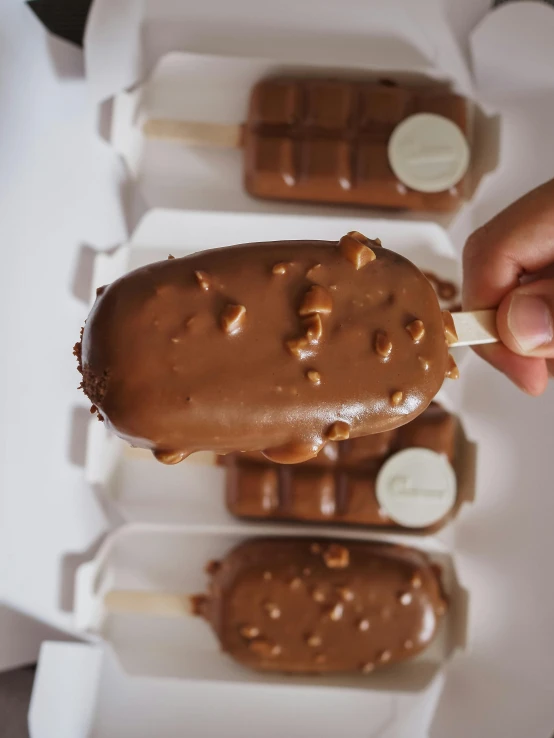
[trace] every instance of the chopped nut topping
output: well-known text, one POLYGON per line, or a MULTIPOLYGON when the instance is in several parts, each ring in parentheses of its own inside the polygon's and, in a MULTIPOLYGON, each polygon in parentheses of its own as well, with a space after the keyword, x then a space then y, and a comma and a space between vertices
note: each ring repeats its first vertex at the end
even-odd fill
POLYGON ((281 652, 281 647, 263 638, 256 638, 249 643, 249 649, 261 657, 264 658, 277 657, 281 652))
POLYGON ((416 344, 421 341, 425 334, 425 330, 424 325, 422 321, 417 319, 407 325, 406 328, 412 339, 416 344))
POLYGON ((390 650, 382 650, 378 657, 380 662, 382 663, 386 663, 390 660, 392 655, 390 650))
POLYGON ((209 560, 205 566, 205 572, 210 576, 214 575, 220 570, 221 566, 221 562, 217 560, 209 560))
POLYGON ((200 271, 195 271, 194 273, 197 281, 199 285, 204 291, 208 291, 211 285, 211 281, 209 276, 206 272, 200 271))
POLYGON ((301 588, 303 583, 301 579, 302 578, 296 577, 291 580, 290 585, 290 589, 295 590, 297 590, 301 588))
POLYGON ((317 648, 317 647, 321 646, 322 642, 322 641, 321 637, 315 634, 308 636, 306 640, 307 644, 311 647, 317 648))
POLYGON ((321 553, 322 549, 320 544, 315 542, 310 545, 310 551, 311 553, 316 555, 320 553, 321 553))
POLYGON ((451 313, 447 310, 443 310, 442 315, 444 326, 444 332, 446 341, 449 346, 457 342, 458 341, 458 337, 453 319, 451 313))
POLYGON ((343 618, 344 610, 344 605, 341 603, 336 603, 328 612, 329 618, 333 621, 337 621, 343 618))
POLYGON ((260 630, 255 626, 247 625, 243 625, 239 630, 240 635, 246 639, 251 640, 257 638, 260 634, 260 630))
POLYGON ((357 232, 351 232, 339 240, 339 248, 343 256, 352 263, 357 271, 376 259, 374 251, 368 246, 369 240, 357 232), (360 241, 354 234, 361 236, 364 240, 360 241))
POLYGON ((308 317, 303 320, 303 325, 306 331, 306 337, 310 344, 317 344, 321 339, 323 332, 323 328, 321 318, 319 314, 315 314, 308 317))
POLYGON ((447 369, 445 374, 446 378, 452 379, 454 380, 459 379, 460 375, 459 370, 453 357, 449 354, 448 360, 447 369))
POLYGON ((246 312, 246 308, 241 305, 228 304, 223 310, 221 316, 221 326, 226 333, 230 335, 237 333, 242 327, 244 323, 246 312))
POLYGON ((367 631, 370 627, 370 623, 368 619, 364 618, 358 622, 358 629, 363 632, 367 631))
POLYGON ((396 391, 394 392, 393 392, 390 399, 393 406, 397 406, 402 402, 403 398, 403 393, 400 391, 396 391))
POLYGON ((350 435, 350 428, 349 424, 343 421, 337 421, 331 425, 326 434, 326 438, 331 441, 338 441, 347 440, 350 435))
POLYGON ((290 263, 286 262, 279 262, 274 265, 272 269, 272 273, 275 275, 282 275, 286 274, 291 265, 290 263))
POLYGON ((350 559, 350 555, 348 550, 346 547, 339 544, 332 544, 324 551, 323 556, 326 566, 331 569, 344 568, 348 567, 350 559))
POLYGON ((272 619, 279 619, 281 615, 281 610, 276 604, 272 602, 264 603, 264 608, 268 615, 272 619))
POLYGON ((309 279, 317 279, 317 274, 319 270, 320 270, 322 265, 319 262, 306 271, 306 277, 309 279))
POLYGON ((306 293, 298 312, 300 316, 304 316, 311 315, 315 313, 324 314, 329 314, 332 310, 332 299, 330 293, 326 288, 319 285, 313 285, 306 293))
POLYGON ((312 592, 312 597, 315 602, 321 603, 325 602, 326 598, 325 592, 322 588, 316 587, 312 592))
POLYGON ((355 596, 353 591, 346 587, 337 587, 337 591, 342 600, 346 602, 350 602, 354 600, 355 596))
POLYGON ((387 359, 390 357, 392 350, 392 343, 389 338, 387 333, 380 330, 376 332, 375 339, 375 350, 382 358, 387 359))
POLYGON ((366 663, 362 665, 361 669, 362 673, 366 674, 371 672, 375 669, 375 665, 371 662, 366 662, 366 663))
POLYGON ((348 236, 355 240, 359 242, 367 245, 367 244, 371 243, 372 240, 365 236, 365 235, 358 231, 353 230, 353 231, 348 232, 347 235, 348 236))
POLYGON ((320 373, 314 370, 309 370, 306 375, 309 381, 316 385, 320 385, 321 383, 321 377, 320 373))
POLYGON ((420 575, 418 574, 414 574, 410 580, 410 584, 412 588, 417 589, 421 588, 422 584, 422 580, 420 575))
POLYGON ((296 358, 303 359, 310 355, 311 351, 311 347, 308 339, 303 337, 304 338, 291 339, 286 342, 286 346, 290 353, 296 358))

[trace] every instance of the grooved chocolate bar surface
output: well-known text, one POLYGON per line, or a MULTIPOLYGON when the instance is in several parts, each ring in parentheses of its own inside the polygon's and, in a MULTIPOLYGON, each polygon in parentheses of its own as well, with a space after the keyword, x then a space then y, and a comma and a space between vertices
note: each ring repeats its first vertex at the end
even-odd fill
POLYGON ((248 121, 245 127, 245 187, 251 195, 262 198, 438 211, 447 211, 457 208, 463 196, 464 181, 446 191, 437 193, 424 193, 408 188, 396 178, 389 164, 387 149, 389 139, 396 126, 409 116, 418 113, 433 113, 447 118, 467 134, 467 104, 464 98, 442 89, 405 87, 381 83, 325 79, 278 78, 263 80, 254 87, 251 98, 248 121))
POLYGON ((414 447, 426 448, 445 455, 453 463, 455 450, 456 418, 433 402, 424 413, 408 424, 392 431, 340 442, 330 443, 313 459, 293 467, 271 464, 261 454, 249 453, 228 455, 221 461, 227 467, 226 482, 226 502, 228 510, 237 517, 387 527, 400 527, 381 509, 376 496, 375 486, 377 474, 383 463, 396 451, 414 447))
POLYGON ((298 539, 254 539, 239 545, 219 563, 211 562, 209 570, 213 575, 208 596, 201 604, 201 613, 209 620, 225 652, 248 667, 260 670, 295 673, 357 672, 366 674, 381 666, 406 660, 423 651, 432 641, 447 607, 437 572, 425 554, 410 548, 377 543, 298 539))
POLYGON ((149 265, 121 278, 100 291, 75 351, 80 362, 84 390, 109 427, 132 444, 151 449, 162 462, 175 463, 194 451, 263 451, 268 458, 284 463, 298 463, 316 455, 326 443, 397 428, 417 416, 428 406, 442 384, 449 364, 443 319, 435 292, 426 277, 408 260, 353 231, 336 242, 298 241, 252 244, 213 250, 149 265), (421 336, 411 330, 416 322, 425 326, 421 336))

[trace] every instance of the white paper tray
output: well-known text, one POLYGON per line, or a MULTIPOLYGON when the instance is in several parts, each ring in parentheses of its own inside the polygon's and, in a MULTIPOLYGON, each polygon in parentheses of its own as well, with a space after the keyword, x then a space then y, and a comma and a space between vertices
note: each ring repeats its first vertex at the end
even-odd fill
POLYGON ((466 638, 468 595, 458 580, 451 555, 436 540, 419 540, 415 545, 426 553, 441 567, 443 584, 449 603, 449 610, 432 645, 415 659, 377 671, 365 679, 354 676, 322 676, 314 679, 285 675, 257 673, 243 667, 221 652, 216 638, 204 619, 192 616, 165 618, 144 615, 107 613, 103 606, 103 595, 114 589, 193 594, 207 592, 208 579, 203 569, 208 561, 221 559, 235 546, 251 537, 312 537, 349 540, 383 540, 396 543, 407 541, 404 537, 372 534, 326 527, 315 530, 311 526, 260 525, 236 522, 227 526, 219 525, 168 526, 141 524, 129 524, 110 535, 92 562, 83 565, 78 569, 75 606, 76 625, 79 630, 97 633, 113 646, 125 670, 135 675, 218 681, 346 688, 375 690, 418 691, 427 687, 434 676, 456 650, 464 647, 466 638))

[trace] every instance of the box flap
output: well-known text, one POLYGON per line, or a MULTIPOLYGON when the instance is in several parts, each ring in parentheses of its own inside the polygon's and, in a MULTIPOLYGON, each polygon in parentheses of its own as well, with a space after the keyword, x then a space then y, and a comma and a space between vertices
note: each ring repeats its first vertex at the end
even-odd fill
POLYGON ((487 15, 475 28, 470 38, 470 45, 476 85, 481 96, 485 98, 490 95, 497 97, 502 93, 514 94, 523 92, 527 95, 536 90, 549 90, 554 88, 554 76, 552 72, 554 65, 554 10, 543 2, 527 1, 505 3, 487 15))
POLYGON ((415 698, 410 694, 393 699, 383 694, 369 694, 364 691, 331 693, 327 689, 323 700, 321 689, 302 690, 301 696, 292 686, 270 691, 262 686, 240 686, 196 683, 184 680, 130 678, 123 673, 111 651, 101 647, 44 643, 35 681, 29 716, 31 738, 126 738, 172 738, 184 732, 197 738, 215 738, 229 732, 229 720, 233 726, 232 734, 248 738, 281 738, 284 734, 296 738, 313 738, 315 731, 320 738, 337 738, 348 727, 348 738, 414 738, 414 725, 419 738, 425 738, 442 686, 442 679, 436 679, 424 693, 415 698))
POLYGON ((45 642, 42 647, 34 684, 29 713, 29 726, 30 738, 86 738, 90 737, 102 658, 102 650, 91 646, 45 642))
POLYGON ((217 0, 208 0, 200 4, 175 0, 145 0, 136 3, 131 0, 114 5, 106 0, 96 0, 91 11, 85 37, 85 60, 93 99, 99 103, 140 80, 162 55, 174 50, 220 55, 267 58, 287 63, 329 66, 329 59, 335 67, 356 67, 398 71, 426 71, 455 81, 466 92, 471 85, 469 72, 459 46, 450 29, 444 7, 434 0, 421 0, 415 5, 409 0, 373 0, 370 13, 365 5, 356 0, 319 4, 316 14, 312 4, 288 0, 275 4, 261 4, 251 0, 239 0, 226 7, 217 0))

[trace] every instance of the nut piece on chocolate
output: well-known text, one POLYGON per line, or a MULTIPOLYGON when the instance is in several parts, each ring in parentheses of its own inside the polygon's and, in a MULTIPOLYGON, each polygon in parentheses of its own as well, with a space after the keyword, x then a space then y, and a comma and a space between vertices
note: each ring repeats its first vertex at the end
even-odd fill
POLYGON ((210 622, 224 651, 243 664, 257 670, 293 673, 354 672, 369 673, 368 664, 378 666, 400 662, 413 657, 425 649, 433 639, 446 609, 446 601, 435 569, 424 554, 414 549, 379 543, 278 538, 249 540, 227 554, 212 576, 209 593, 202 607, 202 615, 210 622), (325 557, 328 552, 340 553, 341 566, 333 567, 325 557))
POLYGON ((140 268, 109 285, 97 298, 76 349, 83 376, 82 387, 110 429, 135 446, 151 449, 162 462, 173 463, 200 449, 224 454, 234 451, 259 451, 280 463, 297 463, 315 456, 329 440, 357 437, 393 429, 420 415, 441 387, 449 366, 441 312, 435 292, 423 273, 405 258, 376 244, 371 261, 357 270, 344 254, 344 243, 367 250, 369 241, 357 232, 338 242, 298 241, 240 245, 164 261, 140 268), (420 320, 426 329, 416 343, 406 326, 420 320), (317 285, 306 275, 317 266, 317 285), (275 265, 286 265, 285 274, 275 273, 275 265), (427 370, 423 372, 420 357, 425 356, 427 370))

